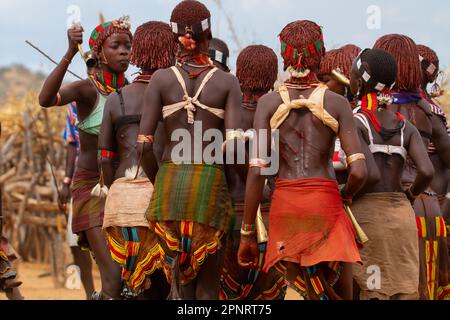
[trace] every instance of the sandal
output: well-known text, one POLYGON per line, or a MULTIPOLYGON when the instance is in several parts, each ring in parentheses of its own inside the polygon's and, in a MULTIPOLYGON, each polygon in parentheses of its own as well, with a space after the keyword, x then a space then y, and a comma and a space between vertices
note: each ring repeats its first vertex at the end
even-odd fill
POLYGON ((94 292, 91 297, 91 300, 97 301, 108 300, 116 300, 113 298, 108 296, 102 292, 101 291, 99 292, 94 292))

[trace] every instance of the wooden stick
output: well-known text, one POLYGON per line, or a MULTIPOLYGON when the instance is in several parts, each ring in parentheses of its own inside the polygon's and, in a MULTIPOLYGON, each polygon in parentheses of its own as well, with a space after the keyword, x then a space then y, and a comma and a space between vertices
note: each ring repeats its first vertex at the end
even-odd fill
MULTIPOLYGON (((58 63, 53 59, 36 46, 32 44, 32 43, 27 40, 25 40, 26 43, 40 53, 49 60, 56 65, 60 64, 58 63)), ((80 80, 85 80, 73 72, 69 69, 67 71, 74 76, 80 80)))

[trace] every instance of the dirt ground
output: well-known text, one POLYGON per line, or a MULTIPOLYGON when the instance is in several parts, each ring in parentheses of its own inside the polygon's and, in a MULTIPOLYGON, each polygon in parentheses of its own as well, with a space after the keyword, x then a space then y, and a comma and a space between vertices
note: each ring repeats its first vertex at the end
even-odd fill
MULTIPOLYGON (((66 288, 55 288, 54 282, 50 274, 50 266, 46 265, 27 263, 21 263, 19 267, 19 275, 20 279, 23 283, 20 289, 22 294, 26 300, 85 300, 86 298, 84 291, 82 288, 78 290, 70 290, 66 288)), ((100 279, 98 271, 96 267, 94 267, 94 280, 96 289, 100 289, 100 279)), ((6 300, 6 296, 0 293, 0 300, 6 300)))
MULTIPOLYGON (((50 267, 47 265, 27 263, 21 263, 19 269, 20 279, 23 283, 20 289, 23 296, 28 300, 85 300, 85 294, 83 289, 75 290, 77 289, 72 290, 65 288, 55 288, 52 277, 50 275, 50 267)), ((98 291, 101 287, 100 282, 100 278, 97 267, 94 267, 94 275, 95 287, 98 291)), ((298 300, 299 298, 295 292, 288 290, 286 300, 298 300)), ((6 300, 6 296, 0 292, 0 300, 6 300)))

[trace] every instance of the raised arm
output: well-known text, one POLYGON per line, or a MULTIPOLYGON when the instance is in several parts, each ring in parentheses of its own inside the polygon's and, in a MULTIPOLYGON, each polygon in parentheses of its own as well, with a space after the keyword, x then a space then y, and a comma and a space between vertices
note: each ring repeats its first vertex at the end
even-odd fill
POLYGON ((413 198, 421 194, 430 184, 433 178, 434 174, 434 169, 425 147, 423 143, 420 134, 416 128, 408 122, 407 125, 407 129, 412 132, 410 137, 408 149, 408 154, 414 163, 416 167, 417 173, 416 178, 413 184, 410 188, 410 192, 406 193, 412 202, 413 198))
POLYGON ((439 116, 433 114, 432 119, 432 141, 442 161, 446 164, 447 168, 450 168, 450 139, 445 124, 439 116))
POLYGON ((352 155, 364 153, 363 152, 355 124, 351 108, 346 98, 338 96, 333 97, 335 107, 339 113, 339 139, 340 137, 342 147, 347 157, 348 167, 348 179, 344 190, 345 190, 344 200, 350 199, 363 187, 366 182, 367 176, 367 170, 366 161, 358 160, 353 162, 349 161, 352 155))
MULTIPOLYGON (((253 144, 256 151, 254 156, 251 151, 251 166, 248 172, 246 185, 245 202, 243 223, 247 225, 254 225, 256 218, 258 208, 261 202, 266 178, 263 174, 261 167, 255 165, 268 156, 264 149, 271 151, 271 137, 269 103, 269 96, 267 95, 260 98, 254 120, 254 127, 256 134, 253 144)), ((241 266, 247 268, 256 268, 257 266, 259 253, 256 241, 255 235, 246 236, 241 234, 241 240, 238 255, 238 261, 241 266)))
POLYGON ((165 71, 158 71, 153 75, 144 95, 144 104, 140 126, 137 147, 136 145, 138 158, 142 158, 141 165, 149 180, 154 184, 158 168, 158 163, 153 150, 153 143, 156 130, 161 116, 163 104, 162 102, 160 85, 164 75, 161 73, 165 71))
POLYGON ((39 103, 41 106, 46 108, 56 106, 62 106, 74 101, 79 101, 80 95, 80 88, 82 81, 77 81, 61 88, 64 77, 71 62, 78 50, 77 46, 82 43, 83 31, 82 27, 77 28, 75 27, 68 30, 68 39, 69 43, 67 51, 59 63, 46 79, 39 95, 39 103))
POLYGON ((118 108, 119 101, 118 100, 117 93, 112 93, 108 98, 105 106, 102 123, 100 134, 98 140, 98 148, 100 155, 100 159, 99 159, 102 172, 103 172, 104 184, 109 188, 113 184, 115 176, 115 171, 113 163, 113 156, 117 149, 116 147, 116 143, 114 134, 112 116, 111 111, 116 108, 118 108))

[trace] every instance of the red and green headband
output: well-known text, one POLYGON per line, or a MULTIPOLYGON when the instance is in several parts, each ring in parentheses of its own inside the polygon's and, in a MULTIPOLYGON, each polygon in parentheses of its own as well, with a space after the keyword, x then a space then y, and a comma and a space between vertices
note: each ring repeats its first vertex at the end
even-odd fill
POLYGON ((280 36, 281 48, 282 53, 285 58, 288 58, 294 61, 298 58, 298 62, 296 66, 292 66, 303 72, 306 68, 302 64, 302 59, 312 56, 318 56, 321 52, 324 47, 324 43, 323 34, 321 34, 321 37, 313 43, 309 44, 306 48, 296 48, 286 43, 280 36))
POLYGON ((129 20, 129 16, 125 16, 121 18, 120 19, 107 22, 101 24, 96 27, 91 34, 90 38, 89 39, 89 44, 91 51, 95 44, 95 43, 103 30, 107 28, 111 25, 120 29, 126 30, 130 30, 131 26, 129 20))
POLYGON ((91 51, 93 47, 94 47, 96 39, 97 39, 101 32, 103 30, 109 26, 110 24, 111 26, 111 21, 98 25, 93 31, 89 39, 89 44, 91 51))

